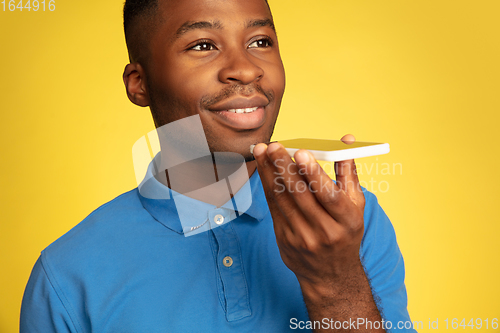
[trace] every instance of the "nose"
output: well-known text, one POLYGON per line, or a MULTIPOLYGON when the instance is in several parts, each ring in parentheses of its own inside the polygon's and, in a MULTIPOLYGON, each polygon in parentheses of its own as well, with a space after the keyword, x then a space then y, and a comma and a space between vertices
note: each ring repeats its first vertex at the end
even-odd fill
POLYGON ((255 59, 252 59, 252 56, 245 51, 241 50, 238 51, 234 50, 225 54, 224 63, 219 72, 219 80, 224 83, 238 83, 246 85, 259 80, 264 76, 264 70, 256 64, 255 59))

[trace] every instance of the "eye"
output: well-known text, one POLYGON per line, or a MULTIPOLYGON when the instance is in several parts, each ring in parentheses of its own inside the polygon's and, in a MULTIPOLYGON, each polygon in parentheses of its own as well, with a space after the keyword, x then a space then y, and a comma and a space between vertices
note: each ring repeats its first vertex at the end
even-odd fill
POLYGON ((213 43, 213 42, 207 40, 204 40, 197 42, 197 44, 190 48, 189 48, 190 50, 199 51, 209 51, 217 49, 213 43))
POLYGON ((249 44, 248 48, 264 48, 272 46, 273 44, 272 40, 270 38, 266 37, 267 38, 262 38, 252 42, 252 43, 249 44))

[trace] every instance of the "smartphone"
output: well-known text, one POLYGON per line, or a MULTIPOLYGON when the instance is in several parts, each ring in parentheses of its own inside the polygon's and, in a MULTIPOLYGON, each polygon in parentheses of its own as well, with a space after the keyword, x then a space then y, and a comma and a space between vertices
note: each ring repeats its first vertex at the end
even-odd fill
POLYGON ((300 149, 305 149, 311 152, 317 160, 328 161, 332 161, 334 162, 365 157, 385 154, 389 153, 390 148, 388 143, 361 142, 357 141, 351 144, 347 144, 339 140, 309 139, 311 138, 299 138, 289 140, 277 141, 283 145, 291 156, 300 149))

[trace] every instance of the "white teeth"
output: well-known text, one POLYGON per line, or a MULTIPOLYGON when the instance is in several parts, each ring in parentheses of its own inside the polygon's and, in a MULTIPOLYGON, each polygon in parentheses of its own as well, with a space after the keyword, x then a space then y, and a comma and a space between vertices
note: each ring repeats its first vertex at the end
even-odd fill
POLYGON ((259 108, 257 107, 254 107, 252 108, 233 109, 229 109, 228 112, 239 113, 250 113, 255 111, 259 108))

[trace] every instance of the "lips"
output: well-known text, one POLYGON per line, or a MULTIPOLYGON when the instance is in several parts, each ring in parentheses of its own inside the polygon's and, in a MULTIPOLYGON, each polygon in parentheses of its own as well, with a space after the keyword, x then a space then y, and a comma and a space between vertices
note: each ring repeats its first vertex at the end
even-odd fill
POLYGON ((224 111, 241 109, 245 109, 257 107, 263 107, 270 103, 265 96, 260 95, 256 95, 251 97, 247 98, 239 96, 237 97, 224 100, 207 108, 211 111, 224 111))
POLYGON ((247 98, 239 96, 231 99, 224 100, 209 107, 208 110, 213 112, 217 117, 218 120, 227 126, 237 130, 249 130, 258 128, 264 124, 265 120, 265 107, 270 103, 266 97, 259 95, 258 95, 247 98))

